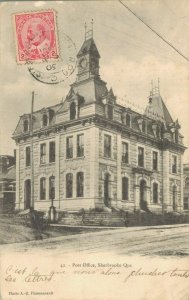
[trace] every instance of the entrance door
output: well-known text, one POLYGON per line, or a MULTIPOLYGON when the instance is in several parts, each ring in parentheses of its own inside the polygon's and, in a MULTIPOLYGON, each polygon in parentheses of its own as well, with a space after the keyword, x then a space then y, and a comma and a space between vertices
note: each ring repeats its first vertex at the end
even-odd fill
POLYGON ((25 205, 25 209, 27 209, 31 207, 31 180, 29 179, 25 181, 25 200, 24 198, 25 205))
POLYGON ((109 204, 109 195, 110 197, 109 193, 110 177, 110 175, 106 173, 105 175, 104 186, 104 203, 108 208, 109 204))
POLYGON ((141 180, 140 185, 140 207, 142 210, 146 210, 147 206, 146 197, 146 182, 145 180, 141 180))
POLYGON ((177 190, 176 186, 173 186, 173 211, 176 211, 176 194, 177 190))

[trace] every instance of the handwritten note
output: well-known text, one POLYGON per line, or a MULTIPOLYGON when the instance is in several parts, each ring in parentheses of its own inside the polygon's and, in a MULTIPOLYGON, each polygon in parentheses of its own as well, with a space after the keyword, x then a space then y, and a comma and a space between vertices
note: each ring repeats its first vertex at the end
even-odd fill
POLYGON ((101 289, 104 290, 104 296, 108 293, 118 298, 114 299, 124 299, 124 293, 131 290, 136 294, 134 300, 137 299, 137 293, 141 292, 141 288, 146 289, 155 285, 159 286, 159 291, 167 288, 167 285, 170 285, 172 289, 184 286, 184 290, 188 291, 189 283, 189 271, 188 264, 177 262, 171 264, 161 260, 161 262, 153 260, 152 264, 149 259, 142 260, 131 258, 122 259, 117 261, 110 259, 106 261, 104 258, 100 261, 92 259, 81 259, 77 256, 75 261, 64 257, 60 259, 56 258, 50 259, 41 258, 40 260, 30 258, 30 256, 26 256, 20 260, 14 260, 13 257, 9 260, 3 260, 3 267, 1 271, 1 287, 3 287, 3 300, 21 299, 24 300, 36 299, 40 296, 48 297, 48 299, 65 299, 66 296, 71 299, 83 299, 83 290, 86 291, 88 299, 95 293, 99 293, 95 299, 101 299, 101 289), (77 298, 71 298, 77 292, 77 298))
POLYGON ((25 266, 19 267, 16 265, 8 265, 4 276, 4 280, 8 282, 15 282, 19 280, 27 283, 50 282, 57 279, 62 276, 67 274, 78 275, 86 275, 113 276, 120 277, 123 281, 125 283, 134 278, 139 277, 179 277, 185 279, 189 279, 189 269, 183 269, 181 270, 177 268, 167 270, 163 269, 157 267, 152 270, 148 268, 144 269, 143 267, 134 267, 128 263, 119 264, 101 263, 96 264, 86 263, 79 264, 77 263, 72 263, 71 265, 61 264, 56 268, 51 270, 46 273, 41 269, 37 266, 30 268, 25 266))

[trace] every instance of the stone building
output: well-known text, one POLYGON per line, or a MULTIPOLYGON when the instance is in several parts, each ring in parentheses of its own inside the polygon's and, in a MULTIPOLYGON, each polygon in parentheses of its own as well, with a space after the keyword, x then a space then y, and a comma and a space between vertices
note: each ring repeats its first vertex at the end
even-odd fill
POLYGON ((4 213, 13 212, 15 207, 15 197, 16 191, 15 193, 16 181, 16 175, 15 158, 14 156, 6 155, 0 155, 0 213, 4 213))
POLYGON ((184 176, 184 202, 183 207, 184 211, 189 211, 189 164, 184 164, 183 170, 184 176))
POLYGON ((31 119, 31 114, 25 114, 21 116, 13 136, 17 146, 17 162, 16 175, 17 179, 16 194, 16 209, 26 209, 32 205, 38 210, 48 210, 52 196, 54 205, 58 210, 76 211, 82 209, 109 207, 114 207, 126 210, 149 210, 154 212, 175 211, 181 212, 183 208, 183 182, 182 159, 185 148, 183 144, 183 136, 179 133, 180 127, 178 122, 173 120, 157 88, 150 92, 149 102, 143 115, 118 103, 112 89, 108 89, 105 82, 100 78, 99 69, 100 55, 93 38, 86 38, 77 56, 78 63, 76 80, 70 87, 69 92, 64 100, 56 105, 35 111, 31 119), (31 123, 33 129, 31 135, 31 123))

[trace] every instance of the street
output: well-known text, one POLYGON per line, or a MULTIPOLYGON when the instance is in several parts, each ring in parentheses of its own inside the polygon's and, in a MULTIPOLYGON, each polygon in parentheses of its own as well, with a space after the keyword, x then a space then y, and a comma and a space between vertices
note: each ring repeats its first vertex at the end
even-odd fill
POLYGON ((104 230, 93 232, 84 232, 74 235, 70 231, 70 236, 69 234, 70 228, 67 228, 67 235, 39 240, 32 241, 21 243, 5 245, 0 245, 0 251, 3 251, 8 248, 8 249, 20 252, 46 251, 46 253, 61 254, 80 252, 88 254, 94 253, 110 253, 120 255, 132 255, 155 256, 177 256, 184 257, 189 255, 189 224, 180 224, 178 225, 172 225, 148 227, 132 227, 104 230))

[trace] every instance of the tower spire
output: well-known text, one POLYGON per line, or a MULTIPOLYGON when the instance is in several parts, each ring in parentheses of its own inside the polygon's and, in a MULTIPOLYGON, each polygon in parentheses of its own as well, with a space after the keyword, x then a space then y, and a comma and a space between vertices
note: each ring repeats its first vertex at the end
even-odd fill
POLYGON ((158 93, 160 96, 160 79, 158 77, 158 93))

